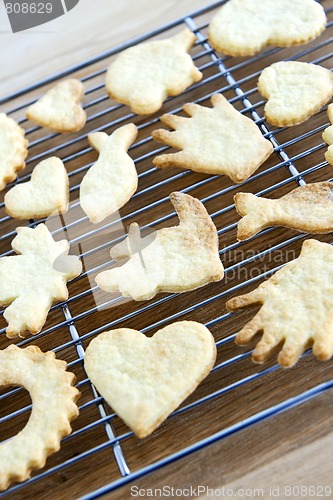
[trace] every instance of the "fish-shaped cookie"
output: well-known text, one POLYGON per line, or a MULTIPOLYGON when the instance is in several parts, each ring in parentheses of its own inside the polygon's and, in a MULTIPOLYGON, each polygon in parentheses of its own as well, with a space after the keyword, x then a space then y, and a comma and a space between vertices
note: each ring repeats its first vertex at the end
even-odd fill
POLYGON ((239 221, 238 226, 237 239, 240 241, 245 240, 255 235, 263 229, 272 226, 282 226, 308 233, 321 234, 328 233, 333 231, 333 184, 329 182, 319 182, 296 188, 279 199, 270 199, 260 198, 250 193, 237 193, 234 198, 236 210, 243 218, 239 221))

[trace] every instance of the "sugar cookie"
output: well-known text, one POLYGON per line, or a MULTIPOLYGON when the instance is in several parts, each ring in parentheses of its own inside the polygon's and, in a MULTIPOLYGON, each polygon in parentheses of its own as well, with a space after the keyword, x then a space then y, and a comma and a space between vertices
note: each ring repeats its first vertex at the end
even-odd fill
POLYGON ((12 217, 25 220, 32 219, 44 218, 56 213, 62 214, 68 211, 69 197, 69 181, 67 172, 61 160, 55 157, 51 157, 39 163, 34 169, 29 182, 17 185, 7 192, 4 199, 6 212, 12 217))
POLYGON ((52 88, 42 97, 28 108, 26 112, 27 118, 41 126, 45 127, 57 132, 75 132, 81 130, 84 126, 86 122, 87 116, 80 103, 84 95, 84 86, 80 80, 73 79, 69 79, 60 82, 52 88))
POLYGON ((201 80, 202 74, 195 66, 188 52, 195 42, 196 36, 187 28, 171 38, 140 44, 124 50, 109 67, 106 78, 106 87, 110 97, 119 102, 130 106, 134 113, 146 115, 158 111, 167 97, 178 95, 193 83, 201 80))
POLYGON ((134 329, 123 328, 102 333, 89 344, 85 357, 85 370, 96 388, 118 415, 135 433, 141 439, 152 433, 181 403, 198 385, 208 374, 214 365, 216 357, 216 348, 213 336, 204 325, 191 321, 181 321, 159 330, 151 339, 134 329))
POLYGON ((211 45, 225 54, 233 56, 251 56, 266 46, 271 44, 281 47, 303 44, 317 37, 325 29, 327 21, 324 10, 320 4, 314 0, 228 0, 213 18, 209 26, 208 35, 211 45))
POLYGON ((0 113, 0 190, 4 189, 7 183, 14 181, 17 176, 17 172, 21 170, 25 167, 25 159, 28 154, 28 142, 25 138, 25 132, 14 120, 3 113, 0 113))
POLYGON ((175 129, 175 133, 163 129, 155 130, 152 135, 155 140, 182 150, 179 152, 157 156, 153 161, 154 165, 161 168, 176 166, 210 174, 224 174, 229 176, 234 182, 239 183, 244 181, 254 173, 273 151, 272 143, 264 138, 256 124, 249 118, 240 113, 220 94, 214 94, 211 99, 214 108, 204 107, 193 103, 185 104, 182 109, 191 117, 189 118, 166 114, 161 117, 161 121, 175 129))
POLYGON ((331 359, 333 352, 332 309, 333 305, 333 247, 329 244, 310 239, 304 242, 299 257, 287 264, 267 281, 260 284, 258 288, 247 294, 232 298, 226 304, 228 310, 232 311, 249 306, 259 305, 263 306, 256 315, 236 336, 236 344, 241 345, 248 344, 258 332, 264 332, 254 351, 252 357, 255 362, 260 363, 265 362, 279 345, 283 343, 282 349, 278 356, 278 361, 282 367, 291 367, 296 363, 306 348, 313 344, 313 352, 319 361, 331 359))
POLYGON ((145 247, 145 239, 140 240, 139 228, 136 224, 131 226, 129 234, 126 240, 112 248, 111 255, 113 259, 118 260, 129 257, 128 261, 119 267, 99 273, 96 277, 96 282, 101 289, 110 292, 120 291, 124 297, 131 297, 135 300, 148 300, 155 296, 158 291, 173 292, 183 292, 203 286, 211 282, 221 280, 224 274, 224 270, 218 253, 218 236, 215 226, 202 203, 198 200, 188 195, 180 193, 171 193, 170 199, 180 219, 179 226, 160 229, 153 235, 148 236, 148 243, 145 247))
POLYGON ((114 213, 127 203, 136 190, 138 183, 138 177, 134 163, 130 156, 127 154, 127 150, 134 141, 137 135, 137 127, 133 124, 128 124, 116 130, 109 137, 106 133, 98 132, 89 135, 88 139, 91 145, 100 153, 98 161, 88 170, 81 183, 80 188, 80 205, 89 218, 91 222, 96 223, 103 221, 106 217, 114 213))

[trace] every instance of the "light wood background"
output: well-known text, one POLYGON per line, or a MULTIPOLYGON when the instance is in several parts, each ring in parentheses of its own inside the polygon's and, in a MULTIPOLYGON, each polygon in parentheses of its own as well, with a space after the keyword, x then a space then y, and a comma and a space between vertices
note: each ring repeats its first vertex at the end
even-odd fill
POLYGON ((9 22, 2 3, 0 5, 0 57, 2 68, 2 72, 0 84, 0 96, 34 82, 60 70, 70 66, 141 34, 172 21, 177 18, 211 3, 209 0, 167 0, 163 1, 149 0, 80 0, 79 4, 71 11, 65 15, 47 24, 20 33, 12 34, 9 30, 9 22))
MULTIPOLYGON (((263 488, 268 499, 269 486, 300 485, 329 485, 333 487, 332 473, 333 459, 333 400, 330 392, 295 409, 233 436, 135 483, 144 487, 158 487, 166 484, 181 488, 190 485, 204 484, 211 488, 225 487, 240 488, 263 488)), ((2 4, 0 4, 0 58, 2 65, 0 96, 27 85, 129 39, 211 3, 206 0, 120 0, 80 0, 79 5, 68 14, 44 26, 14 35, 8 32, 8 25, 2 4)), ((51 482, 50 491, 37 489, 37 498, 75 498, 90 489, 91 471, 79 465, 77 473, 72 477, 69 494, 66 484, 66 476, 56 479, 59 483, 57 487, 51 482)), ((219 422, 227 415, 231 422, 235 411, 243 412, 242 402, 228 401, 226 412, 217 406, 212 406, 209 422, 215 430, 219 428, 219 422)), ((178 417, 173 425, 175 430, 174 440, 180 442, 186 427, 186 418, 178 417)), ((277 394, 284 392, 283 384, 286 383, 292 392, 293 374, 280 375, 281 382, 275 389, 277 394)), ((104 461, 102 471, 104 483, 113 479, 109 474, 109 456, 104 461)), ((253 403, 254 407, 260 405, 263 397, 269 399, 269 392, 263 388, 253 403)), ((114 498, 129 498, 129 487, 107 496, 114 498)), ((296 374, 304 374, 304 381, 311 379, 306 367, 302 365, 296 374)), ((162 432, 153 445, 163 446, 163 430, 162 432)), ((149 458, 149 441, 141 446, 149 458)), ((229 323, 231 331, 235 331, 238 320, 229 323)), ((169 446, 173 446, 173 437, 168 434, 169 446)), ((97 155, 91 154, 88 161, 93 161, 97 155)), ((326 364, 324 370, 329 374, 330 366, 326 364)), ((255 185, 252 190, 257 192, 261 186, 255 185)), ((261 242, 269 243, 269 236, 261 242)), ((247 401, 251 401, 251 395, 247 394, 247 401)), ((41 339, 41 347, 47 347, 41 339)), ((273 181, 280 181, 278 175, 273 181)), ((205 413, 200 417, 205 420, 205 413)), ((96 462, 97 475, 99 466, 96 462)))

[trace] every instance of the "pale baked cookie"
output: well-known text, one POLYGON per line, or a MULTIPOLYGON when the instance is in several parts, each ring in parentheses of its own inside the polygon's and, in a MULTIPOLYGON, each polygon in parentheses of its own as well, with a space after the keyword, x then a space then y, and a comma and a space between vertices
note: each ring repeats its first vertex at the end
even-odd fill
POLYGON ((24 429, 14 437, 0 444, 0 491, 7 489, 12 482, 22 482, 29 478, 32 470, 44 467, 47 457, 60 449, 60 440, 72 432, 70 421, 77 417, 79 412, 76 401, 81 393, 74 387, 75 375, 66 371, 67 365, 65 361, 57 360, 53 352, 44 353, 36 346, 31 346, 24 349, 12 345, 0 352, 0 386, 13 385, 23 386, 29 393, 32 401, 32 409, 30 417, 24 429))
POLYGON ((96 282, 101 289, 110 292, 120 291, 124 297, 131 297, 135 300, 148 300, 155 296, 158 291, 171 292, 183 292, 195 289, 212 282, 221 280, 224 274, 224 269, 219 257, 218 246, 218 236, 215 226, 202 203, 198 200, 188 195, 180 193, 171 193, 170 199, 180 219, 179 226, 161 229, 146 238, 140 239, 139 227, 135 224, 131 224, 129 234, 126 240, 111 249, 111 257, 115 260, 130 259, 120 267, 99 273, 96 277, 96 282))
POLYGON ((21 170, 25 167, 25 159, 28 154, 28 142, 25 138, 25 132, 13 119, 8 117, 5 113, 0 113, 0 190, 4 189, 7 183, 14 181, 17 177, 17 172, 21 170))
POLYGON ((130 107, 134 113, 146 115, 158 111, 167 97, 178 95, 193 83, 201 80, 202 74, 195 66, 188 52, 195 42, 196 36, 187 28, 171 38, 140 44, 124 50, 109 67, 106 77, 106 88, 111 98, 130 107))
POLYGON ((313 352, 319 361, 324 361, 330 359, 333 353, 332 309, 333 305, 333 247, 329 244, 310 239, 304 242, 299 257, 287 264, 267 281, 260 284, 258 288, 247 294, 230 299, 226 305, 228 310, 232 311, 249 306, 262 305, 261 309, 256 315, 236 336, 236 344, 243 345, 249 343, 257 333, 264 332, 254 351, 252 357, 255 362, 260 363, 265 362, 279 345, 283 343, 282 349, 278 356, 278 362, 283 367, 291 367, 296 363, 306 348, 313 344, 313 352))
POLYGON ((198 385, 209 373, 215 363, 216 355, 216 348, 213 336, 204 325, 191 321, 183 321, 174 323, 160 330, 150 338, 136 330, 124 328, 104 332, 90 342, 85 355, 85 370, 96 388, 122 420, 130 427, 139 438, 143 438, 152 433, 183 400, 196 389, 198 385))
POLYGON ((127 153, 129 147, 134 142, 137 135, 137 127, 133 124, 128 124, 116 130, 109 137, 106 133, 98 132, 88 135, 89 142, 100 154, 98 161, 88 170, 81 183, 80 188, 80 203, 83 210, 87 215, 92 223, 96 223, 100 222, 110 215, 114 213, 127 203, 136 190, 138 183, 138 177, 134 162, 127 153))
POLYGON ((292 61, 281 61, 270 66, 264 69, 259 78, 258 83, 258 89, 262 96, 268 99, 264 109, 267 121, 274 125, 279 127, 296 125, 307 120, 317 112, 332 98, 333 92, 333 75, 331 71, 318 65, 308 63, 292 61))
POLYGON ((25 337, 27 332, 34 334, 39 333, 45 323, 48 312, 52 304, 58 301, 67 300, 68 296, 66 282, 80 274, 82 266, 77 256, 68 256, 69 244, 66 240, 55 242, 47 228, 44 224, 40 224, 35 228, 21 227, 17 228, 17 235, 12 242, 12 248, 19 256, 8 256, 0 258, 0 305, 6 306, 4 317, 8 323, 6 332, 8 338, 25 337))
POLYGON ((57 84, 52 88, 42 97, 28 108, 26 112, 27 118, 41 126, 45 127, 57 132, 75 132, 80 130, 84 127, 87 118, 86 113, 83 109, 81 103, 84 96, 84 86, 80 80, 72 79, 68 79, 57 84))
POLYGON ((249 118, 240 113, 220 94, 214 94, 211 99, 213 109, 190 103, 184 105, 183 109, 192 118, 187 118, 166 114, 160 120, 177 131, 171 132, 164 129, 155 130, 152 134, 154 139, 167 145, 183 150, 176 153, 160 155, 154 158, 153 163, 158 167, 163 168, 175 166, 209 174, 224 174, 237 183, 243 182, 254 173, 273 151, 272 143, 264 138, 256 124, 249 118))
POLYGON ((281 47, 287 47, 306 43, 319 35, 325 29, 327 21, 324 10, 321 5, 314 0, 228 0, 213 18, 209 26, 208 35, 210 44, 216 49, 228 55, 235 56, 251 56, 266 46, 271 44, 281 47))
POLYGON ((325 154, 326 161, 332 165, 333 167, 333 104, 329 104, 327 111, 329 120, 331 124, 331 126, 327 127, 324 131, 322 135, 322 136, 324 140, 328 145, 329 146, 325 154))
POLYGON ((329 182, 319 182, 299 187, 293 190, 279 199, 267 199, 258 197, 250 193, 237 193, 234 198, 236 210, 243 218, 239 221, 238 226, 237 239, 240 241, 245 240, 255 235, 263 229, 272 226, 282 226, 308 233, 328 233, 333 232, 333 184, 329 182))
POLYGON ((62 214, 68 211, 69 197, 69 181, 67 172, 61 160, 55 157, 51 157, 43 161, 36 166, 33 171, 29 182, 15 186, 6 194, 4 199, 6 211, 10 216, 19 219, 35 219, 46 217, 56 213, 62 214))

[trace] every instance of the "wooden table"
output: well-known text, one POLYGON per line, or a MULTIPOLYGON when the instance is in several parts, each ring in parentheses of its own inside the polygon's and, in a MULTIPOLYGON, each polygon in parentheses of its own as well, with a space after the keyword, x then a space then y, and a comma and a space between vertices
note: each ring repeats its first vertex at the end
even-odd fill
MULTIPOLYGON (((141 488, 161 487, 165 485, 181 488, 202 485, 212 488, 233 488, 234 498, 244 498, 241 493, 235 494, 240 489, 259 490, 257 497, 271 498, 277 490, 270 494, 270 488, 280 488, 279 498, 287 498, 284 486, 332 486, 333 406, 332 390, 325 393, 295 408, 248 428, 135 482, 141 488)), ((0 97, 88 58, 122 42, 160 26, 210 3, 206 0, 165 0, 161 2, 150 0, 130 1, 80 0, 79 5, 68 14, 44 26, 14 35, 6 32, 6 18, 2 8, 0 12, 1 29, 0 58, 3 70, 0 85, 0 97)), ((318 383, 332 377, 332 362, 319 366, 310 356, 291 371, 268 376, 263 385, 241 390, 236 401, 234 395, 221 404, 213 403, 198 411, 194 419, 187 415, 177 417, 169 423, 171 431, 165 426, 154 438, 128 447, 127 451, 137 468, 149 460, 165 455, 165 450, 175 451, 183 441, 194 442, 205 435, 205 429, 211 429, 212 433, 286 397, 293 392, 294 386, 305 387, 311 378, 318 383)), ((27 498, 28 491, 31 498, 73 499, 113 480, 114 465, 110 470, 109 461, 111 451, 107 450, 101 458, 97 457, 93 466, 77 463, 77 469, 45 480, 42 487, 38 483, 15 494, 12 498, 27 498)), ((256 241, 256 249, 262 250, 286 238, 294 236, 291 231, 277 229, 256 241)), ((211 328, 217 340, 234 332, 251 317, 252 312, 233 317, 226 324, 227 331, 211 328)), ((246 190, 257 192, 286 178, 288 173, 279 170, 273 173, 269 183, 266 175, 247 186, 246 190)), ((170 314, 177 305, 160 310, 156 318, 142 315, 139 321, 129 321, 126 326, 141 328, 170 314)), ((112 311, 89 316, 86 321, 85 330, 94 329, 119 313, 112 311)), ((183 297, 185 308, 199 297, 213 295, 217 289, 215 285, 183 297)), ((36 343, 43 349, 50 349, 67 340, 68 332, 60 332, 56 342, 40 337, 36 343)), ((329 179, 333 175, 329 166, 308 176, 309 181, 329 179)), ((206 321, 224 312, 224 300, 213 311, 205 310, 198 320, 206 321)), ((304 158, 302 171, 323 160, 323 148, 312 158, 304 158)), ((303 127, 305 132, 328 121, 325 115, 321 114, 303 127)), ((130 485, 110 494, 107 498, 130 498, 130 485)), ((210 213, 232 202, 232 191, 227 200, 206 205, 210 213)), ((216 222, 225 226, 239 220, 234 211, 216 222)), ((90 297, 76 308, 75 313, 79 314, 93 304, 90 297)), ((271 194, 274 198, 287 192, 297 184, 282 187, 271 194)), ((244 351, 230 345, 225 354, 226 358, 244 351)), ((241 367, 245 375, 254 372, 249 359, 241 367)), ((237 256, 229 254, 223 261, 226 266, 237 262, 237 256)), ((230 244, 235 241, 235 229, 220 244, 230 244)), ((62 320, 60 314, 54 313, 46 328, 62 320)), ((76 356, 68 349, 62 357, 70 362, 76 356)), ((243 278, 238 276, 235 281, 221 285, 225 291, 243 278)), ((186 187, 186 179, 172 184, 173 189, 186 187)), ((213 388, 218 388, 222 382, 216 377, 209 381, 213 388)), ((67 458, 83 451, 81 441, 79 448, 67 453, 67 458)), ((89 152, 85 158, 86 163, 96 160, 96 154, 89 152)), ((15 220, 5 224, 5 231, 16 228, 15 220)), ((70 286, 71 294, 82 291, 79 284, 70 286)), ((224 177, 221 181, 221 190, 232 184, 224 177)), ((280 58, 273 53, 266 61, 266 65, 280 58)), ((62 459, 58 453, 50 462, 53 466, 62 459)), ((6 241, 0 251, 9 251, 11 241, 6 241)), ((162 215, 171 211, 167 202, 161 210, 162 215)), ((124 426, 117 421, 116 427, 119 434, 124 431, 124 426)), ((193 182, 205 178, 197 174, 191 174, 193 182)), ((36 145, 33 151, 34 156, 42 153, 42 149, 36 145)), ((73 160, 70 170, 80 167, 78 160, 73 160)), ((205 197, 205 188, 194 193, 199 197, 205 197)), ((298 252, 300 247, 299 241, 289 247, 298 252)), ((167 196, 170 191, 168 187, 161 190, 161 196, 167 196)), ((21 400, 12 402, 12 409, 20 407, 21 400)), ((332 7, 332 0, 324 0, 325 8, 332 7)), ((120 313, 131 307, 128 303, 120 307, 120 313)), ((133 201, 129 211, 139 207, 138 202, 133 201)), ((191 100, 199 96, 199 91, 191 94, 191 100)), ((74 148, 66 150, 66 156, 75 152, 74 148)), ((281 57, 286 58, 290 51, 284 50, 281 57)), ((242 247, 245 252, 252 248, 249 244, 242 247)), ((19 420, 11 431, 23 425, 19 420)), ((101 117, 93 127, 104 123, 101 117)), ((153 201, 153 197, 147 195, 146 203, 153 201)), ((324 236, 321 241, 331 241, 331 237, 324 236)), ((205 383, 198 395, 205 394, 205 383)), ((24 102, 24 97, 16 100, 14 104, 24 102)), ((326 47, 315 56, 328 52, 326 47)), ((20 118, 23 112, 17 112, 14 118, 20 118)), ((259 102, 261 97, 256 95, 253 102, 259 102)), ((154 181, 158 182, 163 174, 159 174, 154 181)), ((287 131, 283 137, 285 142, 289 136, 287 131)), ((300 134, 293 129, 292 137, 300 134)), ((310 137, 307 148, 313 145, 310 137)), ((227 98, 235 95, 228 91, 227 98)), ((253 70, 262 68, 259 63, 253 70)), ((9 344, 4 340, 1 347, 9 344)), ((327 60, 324 65, 332 67, 327 60)), ((83 141, 80 148, 87 147, 83 141)), ((180 171, 173 169, 172 174, 180 171)))

